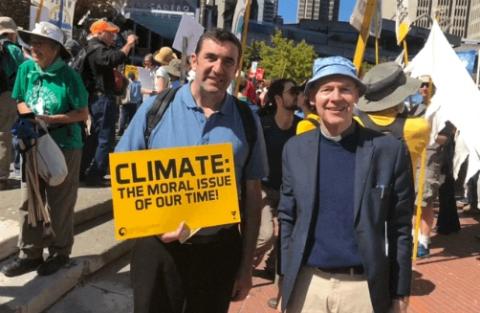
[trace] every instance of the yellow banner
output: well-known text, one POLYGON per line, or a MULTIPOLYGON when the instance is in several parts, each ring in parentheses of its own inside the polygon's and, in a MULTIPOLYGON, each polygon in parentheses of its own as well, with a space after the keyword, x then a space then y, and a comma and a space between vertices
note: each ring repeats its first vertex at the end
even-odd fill
POLYGON ((180 223, 184 220, 190 229, 236 223, 240 222, 236 181, 233 154, 232 144, 208 145, 115 153, 110 153, 110 164, 111 184, 114 212, 115 238, 119 240, 160 234, 176 230, 180 223))

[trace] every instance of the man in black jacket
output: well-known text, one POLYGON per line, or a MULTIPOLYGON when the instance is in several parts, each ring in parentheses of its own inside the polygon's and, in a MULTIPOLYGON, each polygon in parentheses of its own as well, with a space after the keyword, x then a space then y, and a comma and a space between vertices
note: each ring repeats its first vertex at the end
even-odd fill
POLYGON ((85 180, 87 184, 93 186, 102 184, 102 178, 106 174, 108 167, 108 154, 112 151, 115 131, 115 118, 116 114, 115 101, 115 91, 114 68, 124 63, 131 50, 134 46, 138 38, 134 35, 129 35, 125 44, 122 48, 118 50, 113 47, 116 35, 119 31, 118 26, 103 20, 98 20, 91 25, 90 31, 93 38, 89 41, 87 48, 87 55, 84 67, 84 80, 89 94, 89 106, 91 121, 90 134, 86 141, 82 163, 82 174, 85 174, 85 180))

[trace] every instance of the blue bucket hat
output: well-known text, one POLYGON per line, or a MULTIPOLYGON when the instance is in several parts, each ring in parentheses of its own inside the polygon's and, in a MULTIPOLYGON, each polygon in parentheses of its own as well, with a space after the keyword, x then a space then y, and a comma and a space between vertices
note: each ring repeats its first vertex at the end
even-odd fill
POLYGON ((339 56, 331 56, 333 57, 319 58, 315 59, 313 67, 313 76, 307 83, 305 89, 305 93, 308 93, 309 88, 313 86, 315 82, 330 76, 338 75, 345 76, 351 78, 355 82, 359 89, 360 96, 364 94, 366 87, 362 81, 358 78, 356 73, 356 69, 354 65, 351 61, 346 58, 339 56))

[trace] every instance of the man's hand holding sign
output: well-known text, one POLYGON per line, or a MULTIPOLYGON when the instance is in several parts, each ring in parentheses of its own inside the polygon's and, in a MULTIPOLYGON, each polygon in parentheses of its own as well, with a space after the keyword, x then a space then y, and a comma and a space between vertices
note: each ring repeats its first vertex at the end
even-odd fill
POLYGON ((169 242, 180 239, 188 229, 215 226, 240 222, 237 191, 231 143, 212 145, 137 151, 111 154, 110 158, 116 239, 122 239, 133 238, 159 234, 163 242, 169 242))

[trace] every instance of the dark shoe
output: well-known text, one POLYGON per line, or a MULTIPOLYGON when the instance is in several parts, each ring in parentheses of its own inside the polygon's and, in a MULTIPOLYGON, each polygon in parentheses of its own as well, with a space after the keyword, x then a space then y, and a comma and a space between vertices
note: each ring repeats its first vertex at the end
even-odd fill
POLYGON ((33 259, 25 259, 15 258, 14 260, 7 264, 3 266, 1 270, 5 276, 10 277, 18 276, 35 270, 43 263, 43 258, 33 259))
POLYGON ((425 258, 429 256, 430 255, 429 248, 427 248, 423 245, 419 243, 418 245, 417 256, 419 258, 425 258))
POLYGON ((51 275, 52 274, 56 272, 70 261, 69 257, 64 255, 56 255, 54 256, 49 256, 42 265, 39 266, 37 270, 38 275, 43 276, 51 275))

